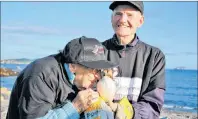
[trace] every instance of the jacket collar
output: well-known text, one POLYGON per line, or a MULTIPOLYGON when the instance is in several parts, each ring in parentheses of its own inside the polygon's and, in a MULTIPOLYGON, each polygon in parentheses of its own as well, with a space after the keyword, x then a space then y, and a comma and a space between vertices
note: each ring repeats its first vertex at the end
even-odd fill
POLYGON ((121 45, 119 40, 116 35, 117 34, 114 34, 112 39, 111 40, 112 43, 117 47, 123 48, 126 47, 133 47, 138 43, 139 39, 139 38, 135 33, 135 37, 129 44, 125 45, 121 45))

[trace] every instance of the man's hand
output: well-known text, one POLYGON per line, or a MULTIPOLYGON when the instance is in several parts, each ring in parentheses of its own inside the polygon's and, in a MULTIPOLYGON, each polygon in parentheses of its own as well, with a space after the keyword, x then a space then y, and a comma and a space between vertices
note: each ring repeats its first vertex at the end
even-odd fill
POLYGON ((78 110, 79 114, 86 110, 91 104, 98 100, 99 94, 91 89, 85 89, 87 90, 79 91, 79 92, 75 98, 72 102, 75 108, 78 110))

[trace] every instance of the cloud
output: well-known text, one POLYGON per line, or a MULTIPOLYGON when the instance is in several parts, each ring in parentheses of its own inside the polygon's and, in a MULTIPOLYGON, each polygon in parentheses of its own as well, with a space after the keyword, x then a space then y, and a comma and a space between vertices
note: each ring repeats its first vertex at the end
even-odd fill
POLYGON ((76 27, 68 28, 62 28, 48 27, 36 25, 35 26, 31 25, 17 24, 13 25, 2 25, 1 28, 2 34, 8 36, 18 36, 35 35, 49 35, 64 36, 64 37, 69 35, 67 34, 70 34, 70 36, 78 36, 83 34, 83 31, 86 29, 74 28, 76 27))
POLYGON ((195 52, 184 52, 181 54, 188 55, 197 55, 197 53, 195 52))
POLYGON ((174 56, 179 55, 176 53, 165 53, 165 55, 174 56))
POLYGON ((197 53, 195 52, 180 52, 178 53, 165 53, 165 55, 172 56, 176 56, 183 55, 187 56, 192 55, 190 56, 195 55, 197 56, 197 53))
POLYGON ((48 35, 61 35, 63 34, 62 30, 48 27, 38 26, 15 26, 11 25, 13 26, 1 26, 1 30, 8 33, 14 33, 18 34, 16 33, 25 34, 33 34, 48 35))
POLYGON ((25 50, 16 50, 18 49, 15 50, 16 54, 15 52, 16 56, 20 57, 18 56, 23 57, 29 58, 30 57, 35 57, 35 58, 47 56, 55 53, 58 53, 58 51, 54 52, 50 51, 52 52, 48 51, 49 52, 41 50, 39 51, 41 52, 34 52, 27 49, 25 50))
POLYGON ((160 12, 156 11, 152 11, 145 13, 144 16, 146 19, 158 19, 163 16, 162 15, 160 12))

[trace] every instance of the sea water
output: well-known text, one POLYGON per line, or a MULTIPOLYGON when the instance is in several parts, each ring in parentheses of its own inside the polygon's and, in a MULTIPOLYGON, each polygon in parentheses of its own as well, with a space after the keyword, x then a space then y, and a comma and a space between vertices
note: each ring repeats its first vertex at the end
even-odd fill
MULTIPOLYGON (((170 110, 183 111, 188 112, 192 112, 196 113, 198 104, 197 101, 198 92, 197 81, 197 70, 181 70, 167 69, 166 72, 166 86, 165 101, 164 108, 168 108, 170 110)), ((16 77, 17 76, 14 76, 10 77, 1 77, 1 87, 5 87, 11 90, 14 84, 16 77)), ((24 64, 1 64, 1 67, 9 68, 13 70, 18 71, 23 69, 27 66, 24 64)))

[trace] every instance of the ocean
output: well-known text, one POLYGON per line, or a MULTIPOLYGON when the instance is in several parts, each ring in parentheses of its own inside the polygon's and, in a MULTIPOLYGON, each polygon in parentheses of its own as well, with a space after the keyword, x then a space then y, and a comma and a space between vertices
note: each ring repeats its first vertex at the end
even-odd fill
MULTIPOLYGON (((197 70, 181 70, 167 69, 166 72, 166 88, 165 99, 165 103, 163 107, 169 109, 169 110, 180 111, 197 113, 198 107, 197 99, 198 97, 198 89, 197 84, 198 86, 197 78, 197 74, 198 74, 197 70)), ((5 87, 11 90, 15 81, 16 77, 17 76, 13 76, 9 77, 1 77, 1 87, 5 87)), ((9 68, 13 70, 18 71, 23 69, 28 65, 22 64, 1 64, 1 67, 9 68)))

